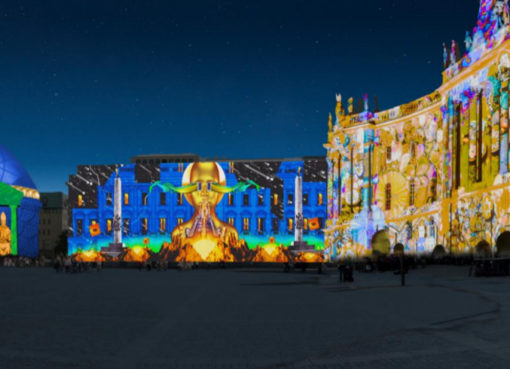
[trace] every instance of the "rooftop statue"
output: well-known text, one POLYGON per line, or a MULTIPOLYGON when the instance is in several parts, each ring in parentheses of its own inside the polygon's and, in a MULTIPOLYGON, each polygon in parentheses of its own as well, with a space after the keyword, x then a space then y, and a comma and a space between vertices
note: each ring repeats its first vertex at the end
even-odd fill
POLYGON ((468 53, 472 50, 471 49, 473 42, 471 35, 469 31, 466 31, 465 44, 466 49, 466 53, 468 53))

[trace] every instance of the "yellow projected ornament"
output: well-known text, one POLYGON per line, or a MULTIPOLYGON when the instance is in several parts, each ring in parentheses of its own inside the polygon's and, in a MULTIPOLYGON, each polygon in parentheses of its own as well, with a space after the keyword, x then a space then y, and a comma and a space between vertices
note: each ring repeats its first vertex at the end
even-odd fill
POLYGON ((196 162, 189 165, 186 169, 183 175, 182 182, 183 187, 195 185, 197 190, 184 194, 185 198, 194 209, 194 214, 190 220, 177 226, 172 232, 172 241, 183 244, 190 243, 203 261, 208 260, 209 255, 214 254, 214 249, 225 242, 229 241, 238 240, 238 232, 234 227, 218 219, 215 209, 224 196, 221 192, 212 190, 213 184, 218 184, 222 186, 226 186, 226 180, 224 172, 220 165, 214 162, 196 162))

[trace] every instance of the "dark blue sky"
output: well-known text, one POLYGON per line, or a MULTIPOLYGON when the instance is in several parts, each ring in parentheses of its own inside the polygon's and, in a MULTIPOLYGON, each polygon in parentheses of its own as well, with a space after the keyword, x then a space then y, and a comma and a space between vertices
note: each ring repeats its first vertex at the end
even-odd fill
POLYGON ((41 191, 64 190, 67 177, 81 164, 128 162, 136 154, 192 152, 203 156, 223 158, 291 157, 326 154, 321 145, 326 141, 328 112, 334 110, 336 91, 346 96, 378 95, 382 109, 410 101, 437 88, 441 83, 442 42, 454 39, 462 42, 466 30, 475 26, 479 0, 459 0, 274 1, 102 0, 72 1, 34 0, 4 2, 0 6, 0 126, 2 130, 0 143, 14 153, 29 171, 41 191))

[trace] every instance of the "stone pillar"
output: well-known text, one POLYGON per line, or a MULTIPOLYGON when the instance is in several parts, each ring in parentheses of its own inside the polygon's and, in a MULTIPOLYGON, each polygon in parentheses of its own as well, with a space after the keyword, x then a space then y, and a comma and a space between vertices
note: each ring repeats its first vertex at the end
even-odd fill
POLYGON ((114 184, 114 217, 113 221, 114 237, 114 244, 122 244, 122 230, 123 226, 122 221, 122 184, 120 178, 117 173, 114 184))
POLYGON ((10 205, 11 215, 11 254, 14 255, 18 255, 18 240, 17 219, 17 206, 15 205, 10 205))
POLYGON ((114 207, 113 230, 114 242, 110 243, 108 247, 103 247, 102 251, 108 254, 113 257, 116 257, 122 253, 124 246, 122 242, 123 223, 122 216, 122 203, 123 199, 122 192, 122 184, 117 170, 114 185, 114 207))
POLYGON ((300 168, 297 175, 295 179, 295 193, 294 197, 295 203, 295 217, 294 221, 295 225, 295 243, 301 243, 303 239, 303 227, 304 223, 302 203, 302 178, 300 174, 300 168))

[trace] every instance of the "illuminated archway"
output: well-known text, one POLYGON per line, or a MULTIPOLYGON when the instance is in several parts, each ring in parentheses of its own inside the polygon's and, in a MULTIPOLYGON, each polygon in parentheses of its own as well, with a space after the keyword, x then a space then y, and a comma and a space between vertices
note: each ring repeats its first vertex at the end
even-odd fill
POLYGON ((389 237, 388 232, 384 230, 382 230, 375 233, 372 239, 372 246, 373 254, 374 256, 383 255, 387 255, 390 253, 391 245, 389 237))
POLYGON ((504 231, 506 232, 501 233, 496 242, 496 252, 499 258, 500 257, 510 257, 510 232, 508 231, 504 231))

